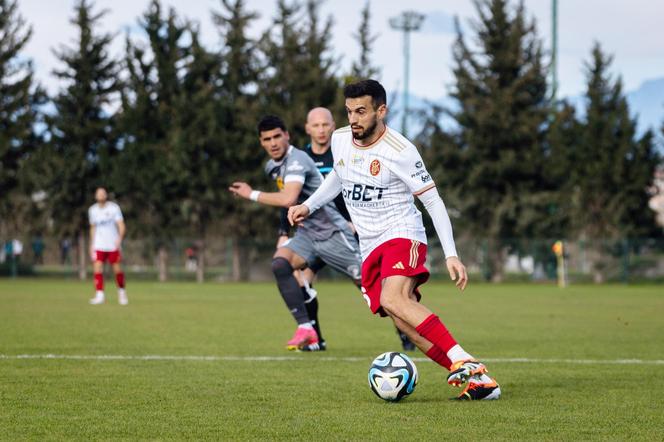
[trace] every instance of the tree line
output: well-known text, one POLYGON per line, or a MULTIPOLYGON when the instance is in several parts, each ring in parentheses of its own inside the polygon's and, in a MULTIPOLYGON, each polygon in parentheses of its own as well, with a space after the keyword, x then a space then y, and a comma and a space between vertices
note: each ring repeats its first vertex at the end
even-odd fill
MULTIPOLYGON (((304 120, 308 109, 319 105, 331 108, 340 127, 345 120, 341 87, 352 79, 380 76, 379 62, 370 55, 377 38, 371 33, 371 3, 365 4, 355 37, 360 54, 345 73, 331 44, 334 22, 320 13, 321 0, 277 0, 277 12, 267 29, 254 39, 249 32, 258 16, 243 0, 221 0, 211 17, 220 37, 218 47, 210 48, 201 43, 199 24, 152 0, 138 21, 141 32, 126 36, 122 57, 110 56, 110 45, 117 36, 98 31, 104 15, 90 0, 77 0, 70 21, 77 30, 76 44, 56 46, 58 91, 50 97, 35 79, 32 63, 22 55, 32 31, 20 14, 18 0, 0 0, 0 159, 0 231, 44 231, 77 237, 82 264, 85 260, 86 213, 96 186, 107 186, 131 221, 129 236, 149 239, 160 263, 161 278, 166 278, 168 241, 176 235, 197 238, 201 250, 210 234, 232 238, 237 279, 248 277, 248 241, 274 236, 277 211, 234 201, 226 190, 230 181, 241 180, 269 187, 261 169, 266 157, 258 144, 254 125, 261 114, 274 113, 284 117, 296 145, 305 144, 304 120)), ((658 157, 653 131, 638 136, 619 79, 611 71, 611 57, 596 44, 586 64, 585 114, 579 116, 569 103, 551 98, 546 54, 534 23, 522 4, 503 0, 479 0, 470 36, 458 22, 454 47, 453 110, 431 103, 416 141, 454 214, 457 236, 483 237, 490 241, 487 278, 500 279, 503 258, 526 238, 618 238, 662 235, 647 204, 658 157), (452 130, 441 126, 441 114, 448 114, 456 123, 452 130)), ((201 262, 198 278, 202 279, 205 264, 201 262)))

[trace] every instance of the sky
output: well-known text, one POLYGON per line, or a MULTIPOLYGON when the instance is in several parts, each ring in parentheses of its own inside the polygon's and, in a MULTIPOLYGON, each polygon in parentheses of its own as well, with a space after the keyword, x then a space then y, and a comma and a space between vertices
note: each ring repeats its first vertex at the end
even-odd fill
MULTIPOLYGON (((575 96, 584 92, 584 64, 595 41, 600 42, 604 50, 614 56, 613 72, 621 74, 627 91, 637 89, 645 80, 664 77, 664 28, 664 0, 559 0, 559 91, 561 96, 575 96)), ((381 80, 389 92, 399 90, 403 85, 403 55, 402 34, 389 28, 388 20, 406 9, 417 11, 427 16, 419 32, 412 33, 410 89, 413 94, 431 99, 438 99, 446 96, 452 83, 452 45, 455 38, 452 18, 457 15, 467 30, 469 21, 477 16, 471 0, 409 0, 406 7, 402 0, 372 0, 371 34, 378 34, 373 53, 374 64, 382 68, 381 80)), ((76 36, 75 29, 69 22, 73 14, 74 0, 18 0, 20 12, 33 29, 33 36, 24 54, 34 60, 37 77, 51 93, 56 92, 59 85, 50 73, 59 65, 51 50, 62 44, 72 44, 76 36)), ((339 67, 346 70, 359 53, 353 34, 357 32, 364 0, 327 0, 322 3, 321 12, 334 18, 333 39, 334 54, 342 55, 339 67)), ((96 9, 108 9, 108 14, 103 19, 99 30, 118 34, 111 50, 116 55, 122 54, 124 35, 128 32, 141 36, 137 31, 137 19, 147 8, 150 0, 95 0, 96 9)), ((220 0, 162 0, 162 4, 174 7, 179 15, 199 23, 204 41, 209 47, 219 47, 220 41, 210 17, 210 11, 220 9, 220 0)), ((551 18, 551 0, 523 0, 528 16, 536 19, 538 31, 546 48, 550 48, 551 18)), ((248 8, 261 14, 251 30, 256 36, 268 27, 275 14, 276 0, 246 0, 248 8)))

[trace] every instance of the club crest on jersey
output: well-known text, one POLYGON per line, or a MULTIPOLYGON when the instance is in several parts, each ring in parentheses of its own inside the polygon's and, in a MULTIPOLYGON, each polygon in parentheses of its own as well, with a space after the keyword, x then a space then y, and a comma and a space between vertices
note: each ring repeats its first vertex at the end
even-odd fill
POLYGON ((283 190, 284 186, 283 179, 280 175, 278 178, 277 176, 276 183, 277 187, 279 190, 283 190))
POLYGON ((372 176, 375 176, 379 174, 380 173, 381 165, 379 161, 380 160, 375 159, 371 162, 370 167, 370 172, 372 176))

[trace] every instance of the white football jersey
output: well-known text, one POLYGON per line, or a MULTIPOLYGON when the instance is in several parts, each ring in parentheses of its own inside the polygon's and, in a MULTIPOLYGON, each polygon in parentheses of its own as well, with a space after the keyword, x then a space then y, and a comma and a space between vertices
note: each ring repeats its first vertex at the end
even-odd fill
POLYGON ((119 231, 116 222, 124 220, 119 206, 113 202, 107 201, 103 207, 96 203, 90 207, 88 213, 90 225, 95 227, 95 232, 93 242, 93 246, 94 250, 105 251, 113 251, 117 250, 116 243, 119 236, 119 231))
POLYGON ((353 223, 358 233, 363 260, 367 258, 374 249, 386 241, 397 238, 412 239, 426 244, 426 236, 421 214, 414 204, 414 196, 434 187, 433 180, 428 172, 416 147, 402 135, 388 127, 378 140, 369 146, 361 146, 355 143, 349 125, 334 132, 331 145, 334 161, 334 169, 342 182, 342 193, 353 223))

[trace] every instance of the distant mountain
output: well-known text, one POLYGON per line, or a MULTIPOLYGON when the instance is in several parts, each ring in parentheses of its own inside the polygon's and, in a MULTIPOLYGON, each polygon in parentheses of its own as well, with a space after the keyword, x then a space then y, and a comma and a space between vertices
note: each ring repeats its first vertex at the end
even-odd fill
POLYGON ((664 77, 645 81, 637 90, 627 93, 627 98, 632 114, 638 116, 639 132, 644 132, 650 128, 657 130, 661 127, 664 121, 664 77))

